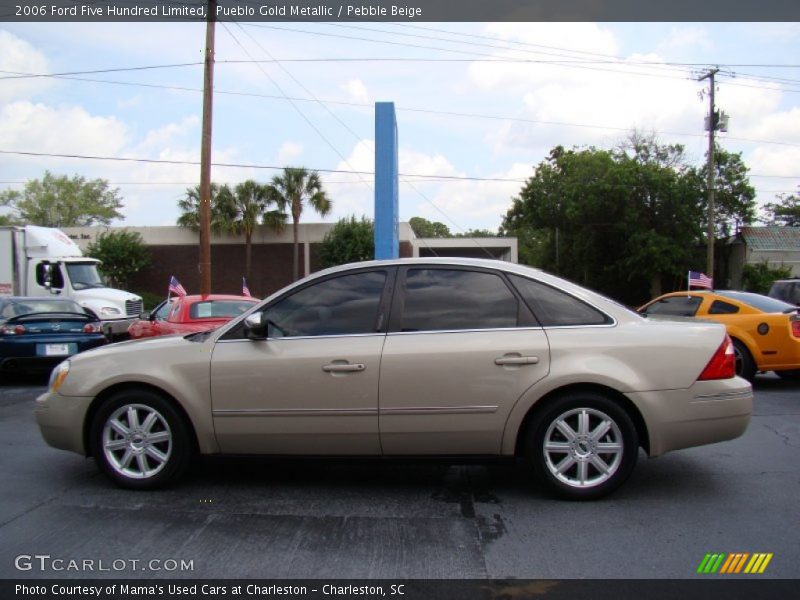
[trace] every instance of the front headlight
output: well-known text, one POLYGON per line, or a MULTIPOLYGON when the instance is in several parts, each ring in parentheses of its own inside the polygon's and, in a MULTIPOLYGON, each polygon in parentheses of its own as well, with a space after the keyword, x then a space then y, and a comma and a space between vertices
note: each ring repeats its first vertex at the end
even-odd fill
POLYGON ((69 373, 70 367, 70 360, 65 360, 58 365, 52 372, 50 378, 48 386, 50 392, 54 393, 58 391, 69 373))
POLYGON ((114 307, 102 307, 100 310, 101 315, 108 316, 121 314, 120 310, 114 307))

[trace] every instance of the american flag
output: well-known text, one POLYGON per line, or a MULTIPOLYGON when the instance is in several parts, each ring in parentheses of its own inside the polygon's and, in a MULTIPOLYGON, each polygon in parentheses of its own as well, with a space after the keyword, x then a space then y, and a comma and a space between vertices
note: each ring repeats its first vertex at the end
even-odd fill
POLYGON ((244 296, 251 297, 251 294, 246 282, 246 280, 243 276, 242 281, 242 293, 244 296))
POLYGON ((186 296, 187 292, 175 277, 172 275, 169 284, 168 292, 173 293, 181 297, 186 296))
POLYGON ((713 289, 713 280, 703 273, 699 272, 690 271, 688 277, 688 282, 689 288, 693 287, 697 287, 709 289, 713 289))

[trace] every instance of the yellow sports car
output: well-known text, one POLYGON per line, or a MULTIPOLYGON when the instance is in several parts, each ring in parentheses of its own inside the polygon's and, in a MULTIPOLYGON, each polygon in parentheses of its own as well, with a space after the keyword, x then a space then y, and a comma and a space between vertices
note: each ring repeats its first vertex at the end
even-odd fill
POLYGON ((800 318, 797 306, 759 294, 736 291, 684 291, 662 295, 640 308, 638 312, 650 316, 693 317, 720 322, 725 325, 734 344, 737 374, 752 381, 757 371, 773 371, 782 378, 800 379, 800 318))

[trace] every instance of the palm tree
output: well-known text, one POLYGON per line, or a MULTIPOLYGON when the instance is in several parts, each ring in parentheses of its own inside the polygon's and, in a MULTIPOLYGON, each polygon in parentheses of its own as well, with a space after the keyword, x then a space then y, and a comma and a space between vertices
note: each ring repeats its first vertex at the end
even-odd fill
POLYGON ((269 196, 268 186, 259 184, 252 180, 248 180, 235 186, 231 200, 231 206, 233 215, 226 229, 235 234, 244 234, 246 247, 245 276, 249 279, 251 274, 252 254, 251 242, 253 233, 261 220, 275 230, 281 230, 285 222, 285 215, 277 211, 265 211, 273 201, 269 196), (269 219, 266 215, 272 215, 269 219))
POLYGON ((327 215, 331 210, 331 202, 322 187, 322 183, 316 171, 309 172, 304 168, 285 167, 282 175, 274 177, 268 189, 269 198, 283 211, 290 210, 292 218, 294 251, 293 256, 293 279, 297 280, 299 276, 299 242, 298 238, 299 224, 304 204, 308 204, 321 216, 327 215))
MULTIPOLYGON (((211 207, 210 226, 212 231, 218 233, 226 230, 233 217, 232 208, 232 192, 227 184, 220 185, 212 182, 211 187, 210 209, 211 207)), ((195 231, 199 231, 200 227, 199 211, 200 207, 200 185, 187 189, 184 197, 178 200, 178 206, 182 213, 176 221, 179 226, 190 228, 195 231)))

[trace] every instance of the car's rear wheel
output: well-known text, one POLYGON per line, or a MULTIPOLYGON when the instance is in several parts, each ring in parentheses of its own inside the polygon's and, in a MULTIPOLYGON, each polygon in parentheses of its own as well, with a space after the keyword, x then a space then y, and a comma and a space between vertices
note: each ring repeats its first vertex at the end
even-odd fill
POLYGON ((754 380, 756 373, 756 368, 755 363, 749 351, 743 343, 738 340, 733 340, 735 360, 735 374, 744 378, 751 382, 754 380))
POLYGON ((568 499, 595 499, 612 492, 628 478, 634 468, 638 454, 638 440, 635 426, 626 411, 616 402, 601 394, 593 392, 571 392, 550 403, 534 422, 529 432, 526 454, 536 476, 551 492, 568 499))
POLYGON ((120 486, 133 489, 151 489, 163 486, 179 478, 186 470, 192 458, 193 450, 189 429, 183 417, 170 402, 151 390, 141 389, 129 389, 117 393, 102 405, 94 417, 90 434, 93 455, 101 470, 120 486))

